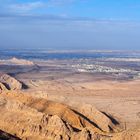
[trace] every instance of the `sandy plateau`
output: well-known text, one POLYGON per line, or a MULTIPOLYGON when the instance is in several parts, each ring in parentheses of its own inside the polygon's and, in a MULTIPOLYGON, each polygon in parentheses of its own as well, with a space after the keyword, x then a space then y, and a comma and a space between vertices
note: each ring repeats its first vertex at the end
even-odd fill
POLYGON ((52 61, 42 62, 34 62, 27 66, 20 66, 18 60, 18 66, 9 66, 6 65, 1 68, 0 83, 0 140, 16 140, 20 139, 27 140, 140 140, 140 80, 136 79, 120 80, 115 78, 111 75, 107 75, 98 73, 94 74, 88 73, 76 72, 67 68, 61 63, 56 61, 52 63, 52 61))

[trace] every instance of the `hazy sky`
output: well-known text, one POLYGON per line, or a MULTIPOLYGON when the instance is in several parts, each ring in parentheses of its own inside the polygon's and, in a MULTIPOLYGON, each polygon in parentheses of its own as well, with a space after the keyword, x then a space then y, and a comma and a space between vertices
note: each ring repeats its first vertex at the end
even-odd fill
POLYGON ((99 49, 127 49, 140 50, 140 0, 0 0, 0 48, 35 48, 58 49, 99 49))

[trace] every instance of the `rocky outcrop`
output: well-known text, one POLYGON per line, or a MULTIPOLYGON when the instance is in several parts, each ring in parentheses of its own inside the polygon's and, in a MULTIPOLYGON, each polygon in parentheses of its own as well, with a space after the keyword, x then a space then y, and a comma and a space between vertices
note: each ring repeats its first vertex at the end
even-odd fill
MULTIPOLYGON (((79 112, 72 109, 69 106, 44 99, 33 98, 33 97, 22 94, 13 93, 13 94, 7 93, 9 94, 1 94, 0 97, 0 129, 1 129, 11 134, 16 134, 19 138, 23 139, 34 140, 34 139, 43 140, 49 139, 50 140, 78 140, 76 139, 83 140, 93 140, 91 139, 100 140, 109 140, 113 137, 111 132, 107 133, 102 130, 98 127, 97 126, 99 122, 96 120, 97 125, 96 125, 90 120, 84 117, 85 113, 84 115, 79 112)), ((100 118, 101 112, 100 113, 99 117, 101 122, 100 122, 105 123, 103 119, 103 122, 102 122, 102 118, 100 118)))
POLYGON ((57 103, 52 101, 48 101, 44 99, 38 99, 34 100, 27 104, 27 106, 30 106, 32 108, 37 109, 37 110, 46 114, 53 115, 57 115, 61 118, 66 122, 67 122, 74 128, 81 130, 83 127, 82 122, 81 124, 80 116, 78 115, 72 110, 67 106, 63 104, 57 103))
POLYGON ((114 131, 112 132, 118 131, 119 128, 116 127, 117 124, 119 124, 116 120, 114 125, 114 123, 111 119, 111 117, 110 117, 96 109, 95 107, 89 104, 83 104, 79 106, 78 111, 89 119, 90 121, 95 123, 102 131, 107 132, 114 131))
POLYGON ((0 82, 0 93, 5 92, 3 93, 7 92, 7 89, 4 84, 0 82))
POLYGON ((90 127, 95 132, 102 134, 102 132, 118 132, 119 130, 119 124, 117 121, 115 122, 112 121, 111 117, 108 116, 98 110, 94 107, 90 105, 85 104, 80 106, 78 109, 71 109, 69 106, 62 104, 50 101, 48 101, 44 99, 35 99, 37 100, 33 100, 29 103, 27 105, 37 110, 46 114, 53 115, 57 115, 61 118, 66 122, 67 122, 74 128, 78 130, 81 130, 86 127, 90 127))
POLYGON ((70 125, 63 122, 63 120, 56 115, 52 116, 48 121, 47 128, 48 133, 47 134, 48 139, 49 137, 57 140, 58 139, 62 139, 62 138, 66 140, 70 140, 69 139, 71 136, 71 132, 72 134, 73 130, 70 125))
POLYGON ((3 84, 0 84, 1 88, 1 89, 5 89, 5 87, 9 90, 21 90, 22 88, 22 83, 21 83, 13 77, 9 76, 11 75, 5 74, 1 74, 0 77, 0 82, 3 84))

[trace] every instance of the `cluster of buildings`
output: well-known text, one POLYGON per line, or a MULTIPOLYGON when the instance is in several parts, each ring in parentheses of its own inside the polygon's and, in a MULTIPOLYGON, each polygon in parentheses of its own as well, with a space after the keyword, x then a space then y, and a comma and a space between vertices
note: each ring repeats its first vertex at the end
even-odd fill
POLYGON ((118 68, 114 68, 106 66, 99 65, 93 64, 75 64, 77 65, 72 65, 72 69, 73 67, 76 71, 81 72, 89 72, 93 73, 97 72, 104 73, 138 73, 136 71, 129 69, 118 68))

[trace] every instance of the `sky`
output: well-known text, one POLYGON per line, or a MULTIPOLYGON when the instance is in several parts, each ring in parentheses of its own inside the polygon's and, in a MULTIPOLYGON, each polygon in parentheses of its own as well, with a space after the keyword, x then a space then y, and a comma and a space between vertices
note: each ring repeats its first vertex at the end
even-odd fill
POLYGON ((0 0, 0 48, 11 49, 38 49, 61 50, 72 50, 77 49, 106 50, 140 50, 140 0, 0 0))

